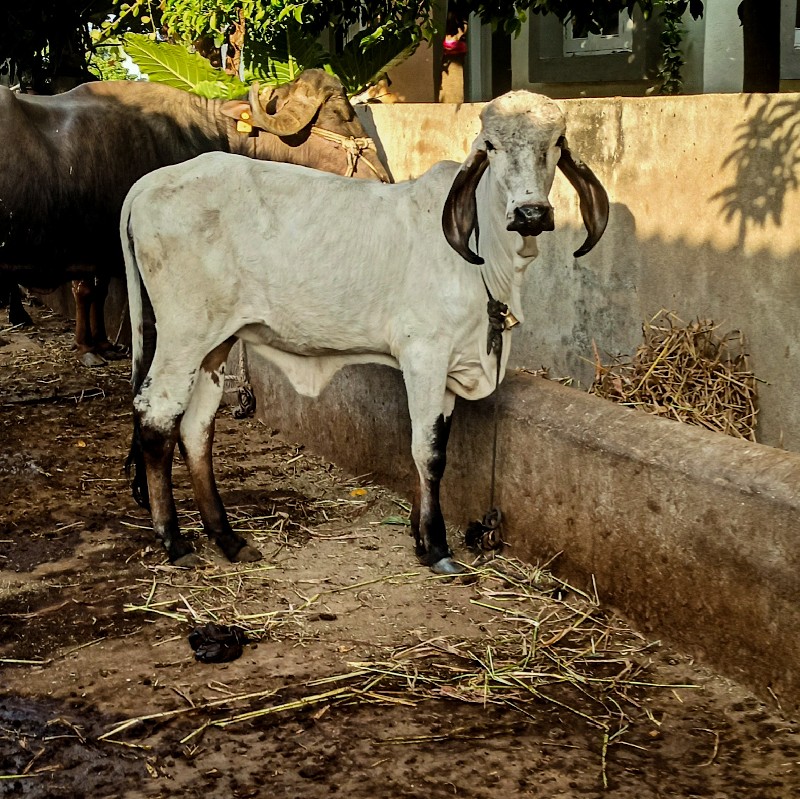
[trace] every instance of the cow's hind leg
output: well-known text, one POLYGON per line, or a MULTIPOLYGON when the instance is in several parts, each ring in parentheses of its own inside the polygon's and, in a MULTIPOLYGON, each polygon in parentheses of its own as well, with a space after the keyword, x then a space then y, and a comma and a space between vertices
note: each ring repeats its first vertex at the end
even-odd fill
POLYGON ((189 403, 195 380, 194 373, 187 375, 182 362, 176 363, 164 354, 169 348, 156 351, 152 365, 133 401, 138 440, 145 469, 147 490, 154 531, 163 543, 171 563, 181 566, 194 566, 199 560, 190 541, 180 532, 172 488, 172 467, 175 446, 179 437, 180 422, 189 403))
POLYGON ((0 282, 0 307, 7 303, 8 307, 8 321, 11 326, 32 326, 33 322, 30 316, 24 308, 22 302, 22 295, 20 287, 16 284, 9 281, 4 280, 0 282))
POLYGON ((190 402, 180 425, 180 446, 190 474, 194 493, 205 531, 231 562, 247 562, 260 559, 261 553, 230 527, 226 512, 218 492, 213 471, 213 446, 215 415, 223 393, 225 361, 235 340, 231 338, 206 356, 196 378, 190 402))
POLYGON ((106 360, 97 352, 93 341, 90 321, 92 304, 95 290, 93 280, 76 280, 72 282, 72 291, 75 303, 75 341, 79 359, 84 366, 95 367, 106 365, 106 360))
POLYGON ((192 566, 200 562, 190 541, 180 532, 172 486, 172 467, 174 451, 179 431, 179 416, 172 417, 168 422, 156 424, 146 413, 142 413, 137 409, 140 438, 145 468, 153 528, 157 536, 161 539, 171 563, 180 566, 192 566))
POLYGON ((89 326, 93 350, 109 361, 123 359, 127 354, 126 348, 115 344, 109 340, 105 323, 105 306, 109 291, 110 279, 107 275, 100 275, 94 278, 89 305, 89 326))

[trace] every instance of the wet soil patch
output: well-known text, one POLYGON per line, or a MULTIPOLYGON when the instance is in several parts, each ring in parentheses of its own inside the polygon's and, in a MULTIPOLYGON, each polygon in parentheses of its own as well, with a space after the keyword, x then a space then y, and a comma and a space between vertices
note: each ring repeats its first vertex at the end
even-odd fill
MULTIPOLYGON (((29 572, 43 563, 57 561, 61 558, 68 557, 74 553, 81 539, 79 527, 83 527, 82 523, 59 528, 51 518, 41 520, 48 528, 51 524, 54 528, 43 533, 35 531, 28 526, 16 530, 13 541, 6 539, 0 546, 0 568, 21 572, 29 572)), ((36 529, 41 529, 38 524, 36 529)))
POLYGON ((22 590, 0 598, 0 657, 15 660, 46 660, 59 652, 110 636, 119 637, 130 635, 141 628, 144 620, 124 611, 125 604, 136 598, 133 586, 118 579, 104 579, 98 575, 98 583, 90 587, 83 581, 62 576, 49 581, 49 586, 40 591, 38 585, 32 590, 22 590))
POLYGON ((109 720, 91 714, 75 713, 73 709, 52 701, 35 701, 0 695, 0 756, 4 773, 20 775, 17 779, 0 781, 0 797, 27 797, 33 799, 70 798, 85 794, 79 787, 83 782, 91 786, 91 794, 97 796, 117 796, 124 785, 140 781, 147 777, 146 758, 133 750, 117 751, 107 745, 97 745, 92 741, 109 720))

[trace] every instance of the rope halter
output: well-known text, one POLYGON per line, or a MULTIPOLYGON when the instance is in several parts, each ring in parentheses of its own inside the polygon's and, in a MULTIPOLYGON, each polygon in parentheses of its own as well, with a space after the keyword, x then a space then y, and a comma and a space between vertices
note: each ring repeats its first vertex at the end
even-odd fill
MULTIPOLYGON (((370 150, 377 151, 373 140, 369 137, 363 137, 345 136, 317 126, 311 126, 311 132, 339 146, 345 151, 347 159, 347 166, 346 177, 353 177, 359 160, 365 151, 370 150)), ((365 158, 364 162, 382 182, 385 182, 370 161, 365 158)))

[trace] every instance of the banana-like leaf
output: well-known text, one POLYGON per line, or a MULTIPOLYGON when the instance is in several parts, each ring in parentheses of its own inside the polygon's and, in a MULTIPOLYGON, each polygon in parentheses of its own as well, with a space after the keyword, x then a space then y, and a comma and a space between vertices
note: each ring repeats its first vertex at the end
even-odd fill
POLYGON ((408 58, 416 49, 419 43, 409 35, 403 36, 384 37, 368 45, 358 36, 346 44, 341 54, 330 56, 330 67, 333 72, 342 82, 349 96, 358 94, 379 80, 381 76, 408 58))
POLYGON ((240 97, 247 94, 248 86, 237 78, 211 66, 207 60, 198 54, 188 52, 183 46, 172 44, 156 42, 144 35, 136 34, 127 34, 123 39, 123 49, 137 66, 151 81, 162 83, 209 98, 227 98, 240 97))
POLYGON ((328 54, 315 38, 304 32, 298 24, 288 23, 285 28, 268 42, 249 40, 246 46, 246 55, 250 64, 244 76, 249 80, 256 80, 267 85, 278 85, 292 81, 305 69, 324 67, 328 59, 328 54))

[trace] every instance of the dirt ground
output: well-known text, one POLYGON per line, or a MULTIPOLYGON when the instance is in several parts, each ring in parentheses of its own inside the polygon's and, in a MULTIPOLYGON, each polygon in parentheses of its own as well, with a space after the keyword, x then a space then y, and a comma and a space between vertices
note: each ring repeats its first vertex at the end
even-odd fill
POLYGON ((606 608, 556 578, 503 557, 474 559, 451 530, 458 557, 477 566, 474 576, 454 582, 435 578, 414 561, 404 501, 368 481, 345 476, 253 419, 235 420, 227 407, 218 414, 217 477, 232 518, 263 551, 263 562, 231 566, 202 537, 181 464, 174 473, 182 522, 195 532, 205 566, 192 572, 170 567, 152 536, 146 514, 132 503, 122 471, 129 428, 128 361, 91 371, 77 365, 71 350, 71 324, 35 307, 36 329, 0 334, 0 796, 49 797, 383 797, 514 797, 784 799, 800 795, 800 727, 797 722, 665 646, 645 640, 606 608), (242 656, 230 663, 198 663, 186 638, 192 628, 212 620, 239 626, 249 635, 242 656))

